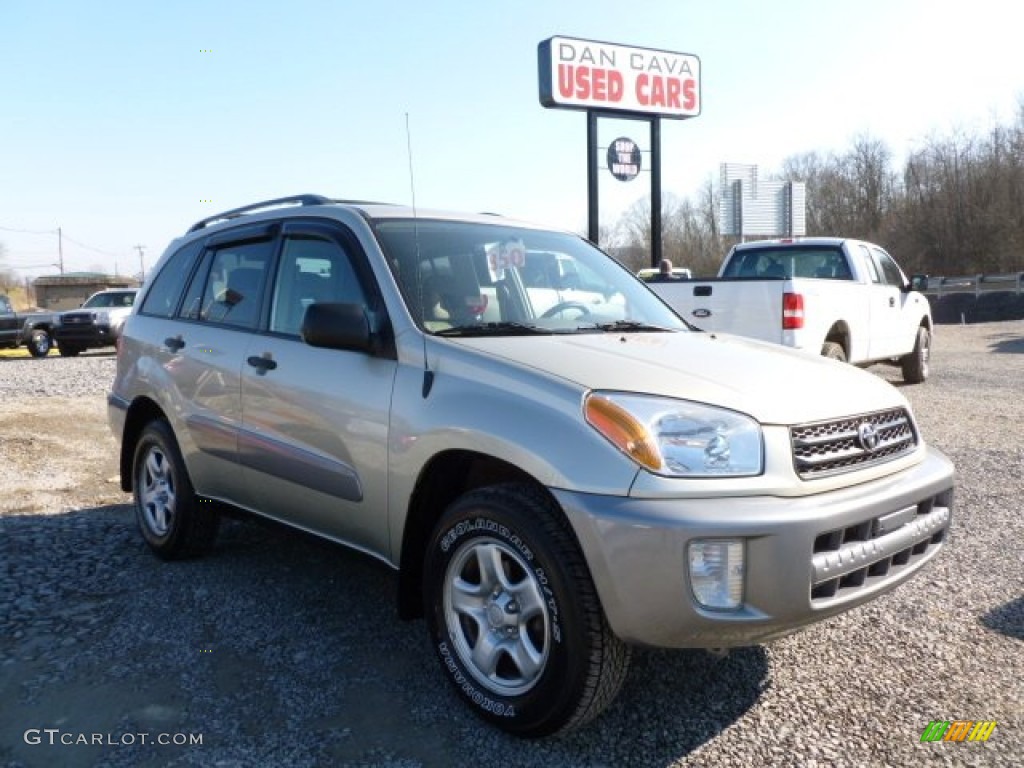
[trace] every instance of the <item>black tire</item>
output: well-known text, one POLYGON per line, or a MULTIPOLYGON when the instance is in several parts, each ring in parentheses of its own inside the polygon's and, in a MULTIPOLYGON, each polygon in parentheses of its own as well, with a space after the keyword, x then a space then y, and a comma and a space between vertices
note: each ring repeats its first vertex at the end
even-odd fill
POLYGON ((53 345, 52 340, 48 332, 44 329, 33 329, 30 333, 26 346, 31 356, 37 358, 44 357, 48 355, 53 345))
POLYGON ((424 596, 427 625, 444 673, 476 714, 505 731, 521 736, 541 737, 578 727, 601 713, 616 696, 628 672, 631 649, 610 631, 585 561, 568 521, 551 498, 540 490, 526 484, 510 483, 471 491, 455 501, 444 514, 427 547, 424 569, 424 596), (489 574, 485 572, 488 563, 498 566, 489 574))
POLYGON ((216 538, 220 517, 213 503, 196 495, 171 428, 166 421, 156 420, 146 425, 135 448, 132 472, 135 509, 137 521, 144 540, 159 557, 169 560, 198 556, 211 548, 216 538))
POLYGON ((821 355, 827 358, 837 360, 841 362, 847 362, 847 357, 845 351, 842 345, 836 342, 826 341, 823 345, 821 352, 821 355))
POLYGON ((900 360, 903 379, 908 384, 916 384, 926 382, 930 372, 929 368, 931 345, 931 335, 929 330, 922 325, 917 331, 914 348, 912 352, 900 360))
POLYGON ((79 355, 82 349, 73 345, 61 343, 58 343, 59 354, 63 357, 75 357, 79 355))

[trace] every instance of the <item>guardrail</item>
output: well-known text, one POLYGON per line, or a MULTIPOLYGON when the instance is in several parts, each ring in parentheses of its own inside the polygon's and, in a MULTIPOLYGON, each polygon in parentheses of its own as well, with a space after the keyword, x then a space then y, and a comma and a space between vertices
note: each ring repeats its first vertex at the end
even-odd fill
POLYGON ((1024 272, 1002 274, 953 276, 947 277, 928 277, 928 288, 924 292, 931 305, 934 322, 942 324, 991 322, 1005 320, 1024 319, 1024 272))
POLYGON ((956 293, 972 293, 977 296, 987 292, 1008 291, 1018 295, 1024 292, 1024 272, 987 275, 982 274, 946 277, 929 277, 926 293, 933 293, 940 297, 947 294, 956 293))

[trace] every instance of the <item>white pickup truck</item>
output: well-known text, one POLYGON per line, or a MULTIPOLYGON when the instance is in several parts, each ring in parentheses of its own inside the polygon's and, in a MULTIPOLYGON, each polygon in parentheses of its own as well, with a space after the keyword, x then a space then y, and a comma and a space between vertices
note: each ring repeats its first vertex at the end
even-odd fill
POLYGON ((909 281, 892 257, 877 244, 842 238, 805 238, 797 239, 754 241, 736 245, 724 260, 717 278, 649 283, 650 287, 681 316, 703 330, 757 338, 860 365, 883 362, 900 365, 906 382, 921 383, 928 377, 932 324, 929 301, 915 289, 919 280, 909 281))

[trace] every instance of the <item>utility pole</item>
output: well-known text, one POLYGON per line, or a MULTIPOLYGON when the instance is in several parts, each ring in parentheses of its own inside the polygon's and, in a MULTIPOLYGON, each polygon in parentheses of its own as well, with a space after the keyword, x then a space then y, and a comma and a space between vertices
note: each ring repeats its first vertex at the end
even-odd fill
POLYGON ((144 254, 144 248, 147 246, 141 245, 135 245, 134 248, 138 251, 140 260, 140 284, 144 282, 145 277, 144 254))
POLYGON ((62 231, 60 226, 57 230, 58 238, 59 264, 60 275, 64 275, 64 266, 62 244, 62 231))

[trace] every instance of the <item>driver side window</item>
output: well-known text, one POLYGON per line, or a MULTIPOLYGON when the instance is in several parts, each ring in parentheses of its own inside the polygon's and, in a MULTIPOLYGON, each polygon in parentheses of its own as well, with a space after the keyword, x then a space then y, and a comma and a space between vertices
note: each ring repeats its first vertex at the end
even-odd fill
POLYGON ((881 269, 884 283, 891 286, 902 287, 905 281, 900 269, 892 258, 886 252, 876 248, 873 252, 881 269))
POLYGON ((343 247, 333 240, 315 236, 294 235, 286 238, 274 290, 270 326, 271 331, 295 336, 299 336, 307 307, 316 303, 345 303, 366 304, 366 298, 349 255, 343 247))

